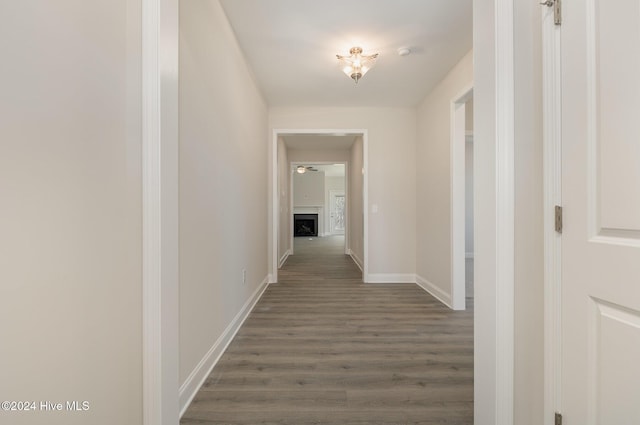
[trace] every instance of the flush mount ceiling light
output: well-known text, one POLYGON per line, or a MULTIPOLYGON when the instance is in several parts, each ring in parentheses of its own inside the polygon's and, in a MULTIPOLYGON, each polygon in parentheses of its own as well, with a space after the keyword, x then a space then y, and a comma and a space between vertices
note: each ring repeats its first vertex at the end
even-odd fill
POLYGON ((354 47, 350 49, 350 56, 335 55, 341 63, 343 72, 357 83, 373 65, 378 55, 378 53, 371 55, 362 55, 362 48, 358 47, 354 47))

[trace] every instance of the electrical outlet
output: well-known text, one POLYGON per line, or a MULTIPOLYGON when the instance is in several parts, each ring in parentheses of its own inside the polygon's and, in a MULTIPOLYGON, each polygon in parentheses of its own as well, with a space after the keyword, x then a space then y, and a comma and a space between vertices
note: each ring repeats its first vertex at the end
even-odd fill
POLYGON ((242 283, 245 284, 246 284, 246 269, 243 269, 242 272, 242 283))

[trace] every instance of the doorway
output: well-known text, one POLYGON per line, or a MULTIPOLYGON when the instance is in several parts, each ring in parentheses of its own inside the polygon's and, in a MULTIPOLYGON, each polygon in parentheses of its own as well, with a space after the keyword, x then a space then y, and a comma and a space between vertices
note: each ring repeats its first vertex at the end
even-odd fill
MULTIPOLYGON (((478 90, 483 89, 482 101, 476 111, 488 125, 477 129, 478 148, 475 155, 484 161, 478 161, 477 171, 495 171, 495 174, 477 172, 476 187, 496 197, 496 208, 477 208, 477 244, 490 241, 495 250, 487 250, 480 269, 485 285, 482 304, 477 313, 476 330, 486 337, 477 345, 478 373, 476 377, 476 393, 484 395, 476 404, 476 420, 502 424, 513 423, 513 230, 511 225, 496 227, 495 222, 506 221, 509 225, 513 220, 513 197, 509 189, 513 183, 513 154, 512 150, 514 74, 514 23, 513 2, 503 1, 474 8, 474 55, 478 58, 476 62, 478 90), (503 156, 492 156, 493 149, 506 150, 503 156), (499 96, 502 102, 494 102, 499 96)), ((177 361, 176 331, 165 323, 177 323, 177 311, 172 294, 178 290, 174 272, 177 255, 170 244, 159 245, 160 238, 173 240, 177 230, 175 221, 177 200, 175 180, 178 108, 176 71, 178 67, 178 2, 174 0, 163 3, 162 14, 159 0, 143 2, 143 80, 147 89, 143 93, 143 116, 146 123, 143 133, 143 157, 147 166, 143 169, 146 214, 142 223, 151 235, 144 239, 145 264, 149 271, 143 282, 145 297, 144 328, 145 346, 143 353, 145 423, 172 423, 177 411, 175 372, 177 361), (160 216, 164 217, 160 226, 160 216)), ((277 282, 277 232, 278 228, 277 149, 271 148, 269 238, 270 282, 277 282)), ((367 231, 368 213, 363 213, 363 279, 367 282, 367 231)), ((367 137, 364 129, 363 198, 367 206, 367 137)), ((274 145, 281 130, 273 130, 274 145)))
POLYGON ((366 159, 367 139, 367 130, 274 130, 272 148, 272 205, 270 253, 270 282, 277 282, 278 270, 294 251, 294 226, 295 214, 306 214, 317 216, 317 235, 321 237, 332 235, 343 238, 343 252, 351 256, 360 269, 365 282, 367 274, 367 215, 364 209, 367 197, 366 159), (295 184, 296 180, 300 183, 298 188, 295 184), (321 184, 324 188, 318 189, 321 184))
MULTIPOLYGON (((327 238, 335 235, 333 245, 340 244, 342 253, 349 254, 345 235, 349 220, 349 212, 347 202, 347 182, 348 162, 331 162, 309 161, 307 162, 290 162, 290 186, 288 202, 292 213, 280 220, 284 224, 287 219, 291 220, 289 226, 292 230, 291 237, 288 247, 290 255, 295 254, 297 242, 304 237, 317 238, 327 238)), ((300 158, 300 153, 292 150, 286 155, 300 158)), ((284 263, 280 261, 279 267, 284 263)))
POLYGON ((451 101, 451 139, 450 143, 451 155, 451 234, 452 242, 451 246, 452 270, 452 306, 454 310, 466 310, 467 299, 473 296, 474 242, 474 221, 473 166, 474 162, 473 145, 473 88, 469 87, 464 90, 451 101))

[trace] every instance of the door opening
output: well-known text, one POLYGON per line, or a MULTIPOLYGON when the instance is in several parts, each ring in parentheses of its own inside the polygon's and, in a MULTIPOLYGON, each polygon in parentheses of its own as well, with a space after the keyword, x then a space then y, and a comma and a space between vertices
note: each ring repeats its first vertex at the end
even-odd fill
POLYGON ((296 232, 294 225, 295 214, 317 215, 316 231, 317 237, 333 236, 344 241, 342 245, 344 253, 351 256, 362 271, 365 282, 367 274, 367 226, 368 218, 365 208, 368 188, 366 174, 367 130, 274 130, 272 149, 272 216, 270 222, 270 282, 277 282, 278 270, 294 252, 294 239, 296 232))

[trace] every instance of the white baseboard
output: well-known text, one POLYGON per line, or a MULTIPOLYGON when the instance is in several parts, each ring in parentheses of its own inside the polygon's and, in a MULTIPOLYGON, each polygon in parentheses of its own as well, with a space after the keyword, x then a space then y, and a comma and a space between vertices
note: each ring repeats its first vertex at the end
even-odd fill
POLYGON ((278 264, 278 268, 281 268, 287 259, 291 254, 291 249, 288 249, 280 259, 278 264))
POLYGON ((465 258, 470 259, 474 258, 474 253, 472 252, 466 252, 465 254, 465 258))
POLYGON ((420 276, 416 276, 415 282, 422 288, 431 295, 450 308, 453 309, 452 305, 451 296, 441 289, 429 281, 425 279, 420 276))
POLYGON ((398 274, 390 273, 392 274, 380 273, 369 273, 367 283, 416 283, 416 274, 398 274))
POLYGON ((347 249, 347 255, 349 255, 360 270, 362 273, 363 269, 363 262, 351 249, 347 249))
POLYGON ((179 397, 180 417, 182 417, 195 396, 213 369, 260 298, 268 286, 269 278, 267 276, 246 302, 238 313, 217 340, 179 388, 179 397))

